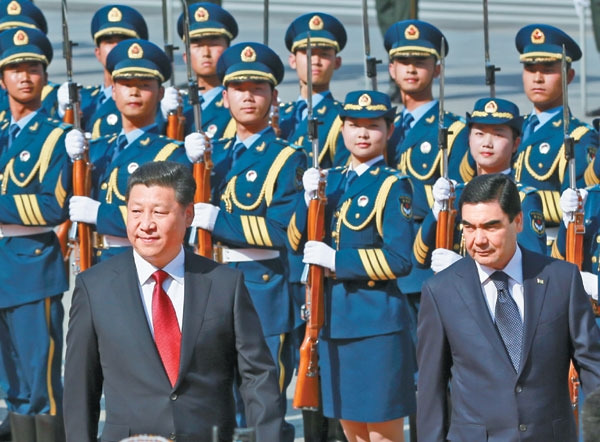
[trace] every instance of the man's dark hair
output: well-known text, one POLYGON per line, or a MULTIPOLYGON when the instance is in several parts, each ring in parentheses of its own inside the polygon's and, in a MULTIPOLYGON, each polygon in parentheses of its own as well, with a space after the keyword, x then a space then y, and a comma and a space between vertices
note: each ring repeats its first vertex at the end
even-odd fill
POLYGON ((140 184, 147 186, 158 186, 172 188, 175 192, 175 197, 178 203, 183 206, 187 206, 193 202, 196 185, 191 171, 185 166, 179 163, 168 161, 158 161, 143 164, 131 174, 128 180, 126 194, 126 201, 129 200, 130 193, 133 186, 140 184))
POLYGON ((581 415, 582 415, 582 420, 583 442, 600 442, 600 388, 598 388, 587 396, 584 402, 581 415))
POLYGON ((508 175, 502 174, 488 174, 475 177, 466 185, 459 199, 459 207, 461 210, 465 203, 470 204, 486 203, 497 201, 503 212, 508 216, 510 223, 521 211, 521 203, 519 193, 515 183, 508 175))

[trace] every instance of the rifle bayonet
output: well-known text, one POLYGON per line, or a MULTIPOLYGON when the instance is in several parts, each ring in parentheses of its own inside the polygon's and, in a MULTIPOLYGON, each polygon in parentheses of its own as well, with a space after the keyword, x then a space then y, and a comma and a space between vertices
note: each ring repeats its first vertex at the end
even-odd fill
POLYGON ((495 72, 502 70, 491 63, 490 59, 489 50, 489 32, 488 9, 488 0, 483 0, 483 16, 484 36, 484 40, 485 74, 485 79, 486 85, 490 86, 490 97, 494 98, 496 94, 495 93, 495 72))
POLYGON ((363 36, 365 59, 366 87, 377 91, 377 65, 383 62, 377 59, 371 55, 369 28, 367 4, 367 0, 362 0, 362 14, 363 36))

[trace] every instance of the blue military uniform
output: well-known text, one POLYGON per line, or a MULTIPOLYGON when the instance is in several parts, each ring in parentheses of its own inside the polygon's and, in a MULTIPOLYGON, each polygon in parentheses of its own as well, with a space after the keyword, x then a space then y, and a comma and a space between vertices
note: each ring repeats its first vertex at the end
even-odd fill
MULTIPOLYGON (((47 35, 47 22, 41 10, 28 0, 0 0, 0 32, 9 29, 19 26, 38 29, 47 35)), ((56 96, 59 85, 55 83, 50 82, 43 87, 42 96, 42 108, 48 116, 55 116, 56 112, 56 96)), ((10 113, 8 99, 8 95, 5 89, 0 89, 0 112, 10 113)))
MULTIPOLYGON (((118 133, 122 130, 120 113, 117 109, 111 94, 112 87, 106 89, 101 86, 89 86, 80 90, 80 94, 82 117, 82 125, 86 131, 91 133, 93 139, 104 135, 118 133)), ((111 4, 102 7, 95 12, 91 24, 91 35, 97 47, 101 39, 114 36, 119 36, 125 39, 129 38, 148 39, 148 31, 146 23, 142 15, 135 9, 128 6, 116 4, 111 4)))
MULTIPOLYGON (((560 193, 569 185, 569 175, 564 153, 563 141, 564 137, 563 108, 559 106, 540 115, 533 114, 526 116, 523 128, 523 136, 513 165, 516 180, 528 186, 533 186, 538 189, 542 197, 545 219, 549 226, 559 225, 562 216, 559 205, 560 193)), ((562 60, 562 49, 564 44, 568 64, 581 58, 581 52, 576 42, 561 30, 548 25, 532 24, 521 29, 516 36, 516 47, 520 54, 520 60, 524 63, 553 63, 562 60)), ((598 137, 594 130, 588 125, 570 116, 568 132, 575 141, 576 175, 578 187, 583 187, 585 182, 592 184, 594 179, 589 172, 585 173, 588 163, 595 155, 598 145, 598 137)))
MULTIPOLYGON (((416 369, 413 344, 410 336, 407 300, 398 288, 395 278, 408 273, 411 267, 412 221, 412 188, 409 178, 386 166, 382 154, 350 171, 348 167, 337 167, 330 170, 327 176, 326 192, 327 202, 325 215, 326 235, 324 242, 335 249, 335 273, 326 279, 325 302, 325 317, 319 348, 321 383, 324 415, 361 422, 380 422, 398 418, 413 413, 416 407, 414 380, 413 376, 416 369), (350 179, 350 173, 359 175, 350 179)), ((362 118, 392 118, 394 111, 386 94, 373 91, 356 91, 348 94, 340 116, 362 118)), ((295 215, 287 230, 293 250, 301 250, 307 232, 307 209, 303 196, 299 198, 295 215)))
MULTIPOLYGON (((232 15, 218 5, 208 2, 192 3, 188 7, 190 22, 190 40, 219 36, 225 37, 230 42, 238 35, 237 23, 232 15)), ((223 87, 219 86, 207 91, 199 91, 202 111, 202 130, 209 136, 215 140, 224 137, 231 138, 235 133, 235 123, 228 109, 224 107, 222 93, 223 87)), ((188 134, 195 131, 193 108, 186 96, 183 102, 183 114, 185 118, 185 126, 184 133, 188 134)), ((184 39, 184 17, 182 13, 178 20, 177 27, 180 38, 184 39)))
MULTIPOLYGON (((0 227, 2 233, 0 241, 0 258, 2 262, 0 301, 0 381, 7 394, 6 401, 11 417, 11 424, 14 439, 35 430, 36 422, 45 418, 49 423, 48 431, 62 427, 62 420, 56 417, 62 413, 62 390, 61 377, 63 309, 61 299, 62 293, 68 289, 68 281, 59 243, 53 229, 67 218, 66 200, 70 191, 70 172, 64 146, 64 126, 58 121, 50 118, 41 108, 16 121, 6 114, 0 125, 0 227)), ((32 28, 16 27, 0 33, 0 71, 15 62, 39 62, 47 66, 52 58, 52 47, 44 33, 32 28)))
MULTIPOLYGON (((92 198, 101 202, 98 212, 94 245, 96 249, 95 260, 103 260, 125 250, 128 245, 126 230, 126 207, 125 196, 128 178, 140 165, 150 161, 163 161, 168 160, 180 162, 191 166, 185 155, 185 150, 181 143, 159 135, 159 127, 155 124, 142 129, 125 133, 109 135, 93 140, 90 145, 90 160, 94 166, 92 178, 92 198)), ((165 53, 153 43, 139 39, 129 39, 121 42, 114 47, 107 58, 107 68, 115 81, 124 78, 140 77, 145 78, 156 78, 161 83, 167 80, 171 74, 170 63, 165 53)))
MULTIPOLYGON (((285 36, 286 47, 293 53, 300 49, 305 50, 307 46, 307 36, 310 32, 311 48, 333 48, 337 53, 344 49, 347 39, 347 35, 344 27, 340 21, 329 14, 315 12, 302 15, 294 20, 287 29, 285 36)), ((342 123, 338 116, 340 103, 333 98, 331 92, 313 93, 313 117, 319 121, 319 127, 318 131, 320 151, 319 156, 319 165, 323 168, 346 164, 349 154, 344 144, 340 131, 342 123)), ((312 144, 308 137, 307 101, 300 97, 296 101, 280 103, 279 112, 279 125, 281 132, 281 137, 303 148, 309 157, 312 157, 312 144)))

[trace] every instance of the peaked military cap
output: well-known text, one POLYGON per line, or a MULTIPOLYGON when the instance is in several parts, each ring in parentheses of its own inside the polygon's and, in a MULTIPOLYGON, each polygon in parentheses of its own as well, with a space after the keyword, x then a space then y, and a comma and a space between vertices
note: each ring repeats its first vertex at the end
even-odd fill
POLYGON ((338 52, 344 48, 347 41, 347 36, 345 28, 338 19, 328 14, 319 12, 314 12, 300 16, 293 21, 288 28, 285 35, 285 44, 289 51, 293 53, 298 49, 304 49, 307 45, 307 35, 310 31, 311 47, 329 47, 333 48, 338 52))
POLYGON ((520 132, 522 125, 522 119, 517 105, 510 101, 498 98, 487 98, 478 99, 475 104, 472 113, 467 112, 466 116, 467 124, 470 125, 474 123, 497 125, 507 125, 515 129, 520 132))
POLYGON ((47 22, 41 10, 29 0, 0 0, 0 31, 16 27, 36 28, 47 35, 47 22))
MULTIPOLYGON (((224 36, 230 41, 234 39, 238 33, 238 26, 236 21, 230 13, 218 5, 208 2, 191 3, 188 7, 190 22, 190 39, 217 36, 224 36)), ((184 14, 182 13, 179 17, 177 24, 177 30, 180 37, 184 39, 184 14)))
POLYGON ((581 58, 582 54, 581 50, 576 42, 567 34, 561 30, 553 26, 542 24, 531 24, 522 28, 517 34, 515 40, 516 47, 520 54, 520 61, 525 63, 552 62, 562 59, 562 49, 564 44, 567 62, 577 61, 581 58))
POLYGON ((224 51, 218 61, 217 66, 217 73, 222 83, 225 85, 232 81, 266 81, 270 83, 274 86, 278 85, 282 80, 284 75, 284 67, 282 62, 278 55, 270 48, 260 43, 252 42, 244 42, 233 45, 224 51))
POLYGON ((97 10, 92 19, 91 26, 91 32, 93 39, 97 45, 100 37, 117 35, 131 38, 148 39, 148 31, 146 23, 143 17, 138 11, 131 7, 123 5, 111 4, 103 7, 97 10))
POLYGON ((40 62, 46 66, 51 62, 53 55, 53 50, 50 42, 45 33, 37 29, 31 28, 18 27, 6 30, 0 33, 0 70, 7 65, 17 63, 35 61, 40 62))
POLYGON ((113 79, 126 78, 157 78, 161 83, 169 79, 172 73, 170 61, 164 51, 153 43, 142 39, 128 39, 120 42, 109 52, 106 62, 106 68, 111 74, 113 79))
POLYGON ((433 55, 439 60, 441 56, 441 49, 442 39, 444 40, 445 54, 448 55, 449 47, 446 39, 438 28, 426 22, 418 20, 404 20, 393 24, 386 32, 384 38, 384 45, 391 59, 398 57, 427 56, 433 55))
POLYGON ((390 99, 388 95, 382 92, 370 90, 356 90, 348 93, 343 104, 340 107, 339 117, 343 119, 347 117, 356 118, 377 118, 382 117, 391 120, 394 118, 396 110, 395 106, 392 107, 390 99))

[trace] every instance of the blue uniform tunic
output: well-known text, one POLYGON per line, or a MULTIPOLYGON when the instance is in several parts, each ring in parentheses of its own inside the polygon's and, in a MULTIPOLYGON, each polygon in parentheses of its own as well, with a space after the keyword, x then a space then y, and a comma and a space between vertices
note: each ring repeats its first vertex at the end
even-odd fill
MULTIPOLYGON (((336 249, 335 274, 327 279, 325 299, 325 319, 319 347, 324 413, 328 416, 365 422, 375 422, 393 419, 412 413, 415 409, 414 373, 416 369, 413 344, 409 333, 407 301, 396 285, 396 277, 409 273, 412 241, 412 190, 409 178, 386 166, 382 159, 364 172, 345 190, 346 167, 330 169, 327 179, 326 225, 330 225, 324 241, 336 249)), ((303 197, 298 200, 297 209, 288 229, 288 236, 293 249, 300 250, 306 237, 307 210, 303 197)))

